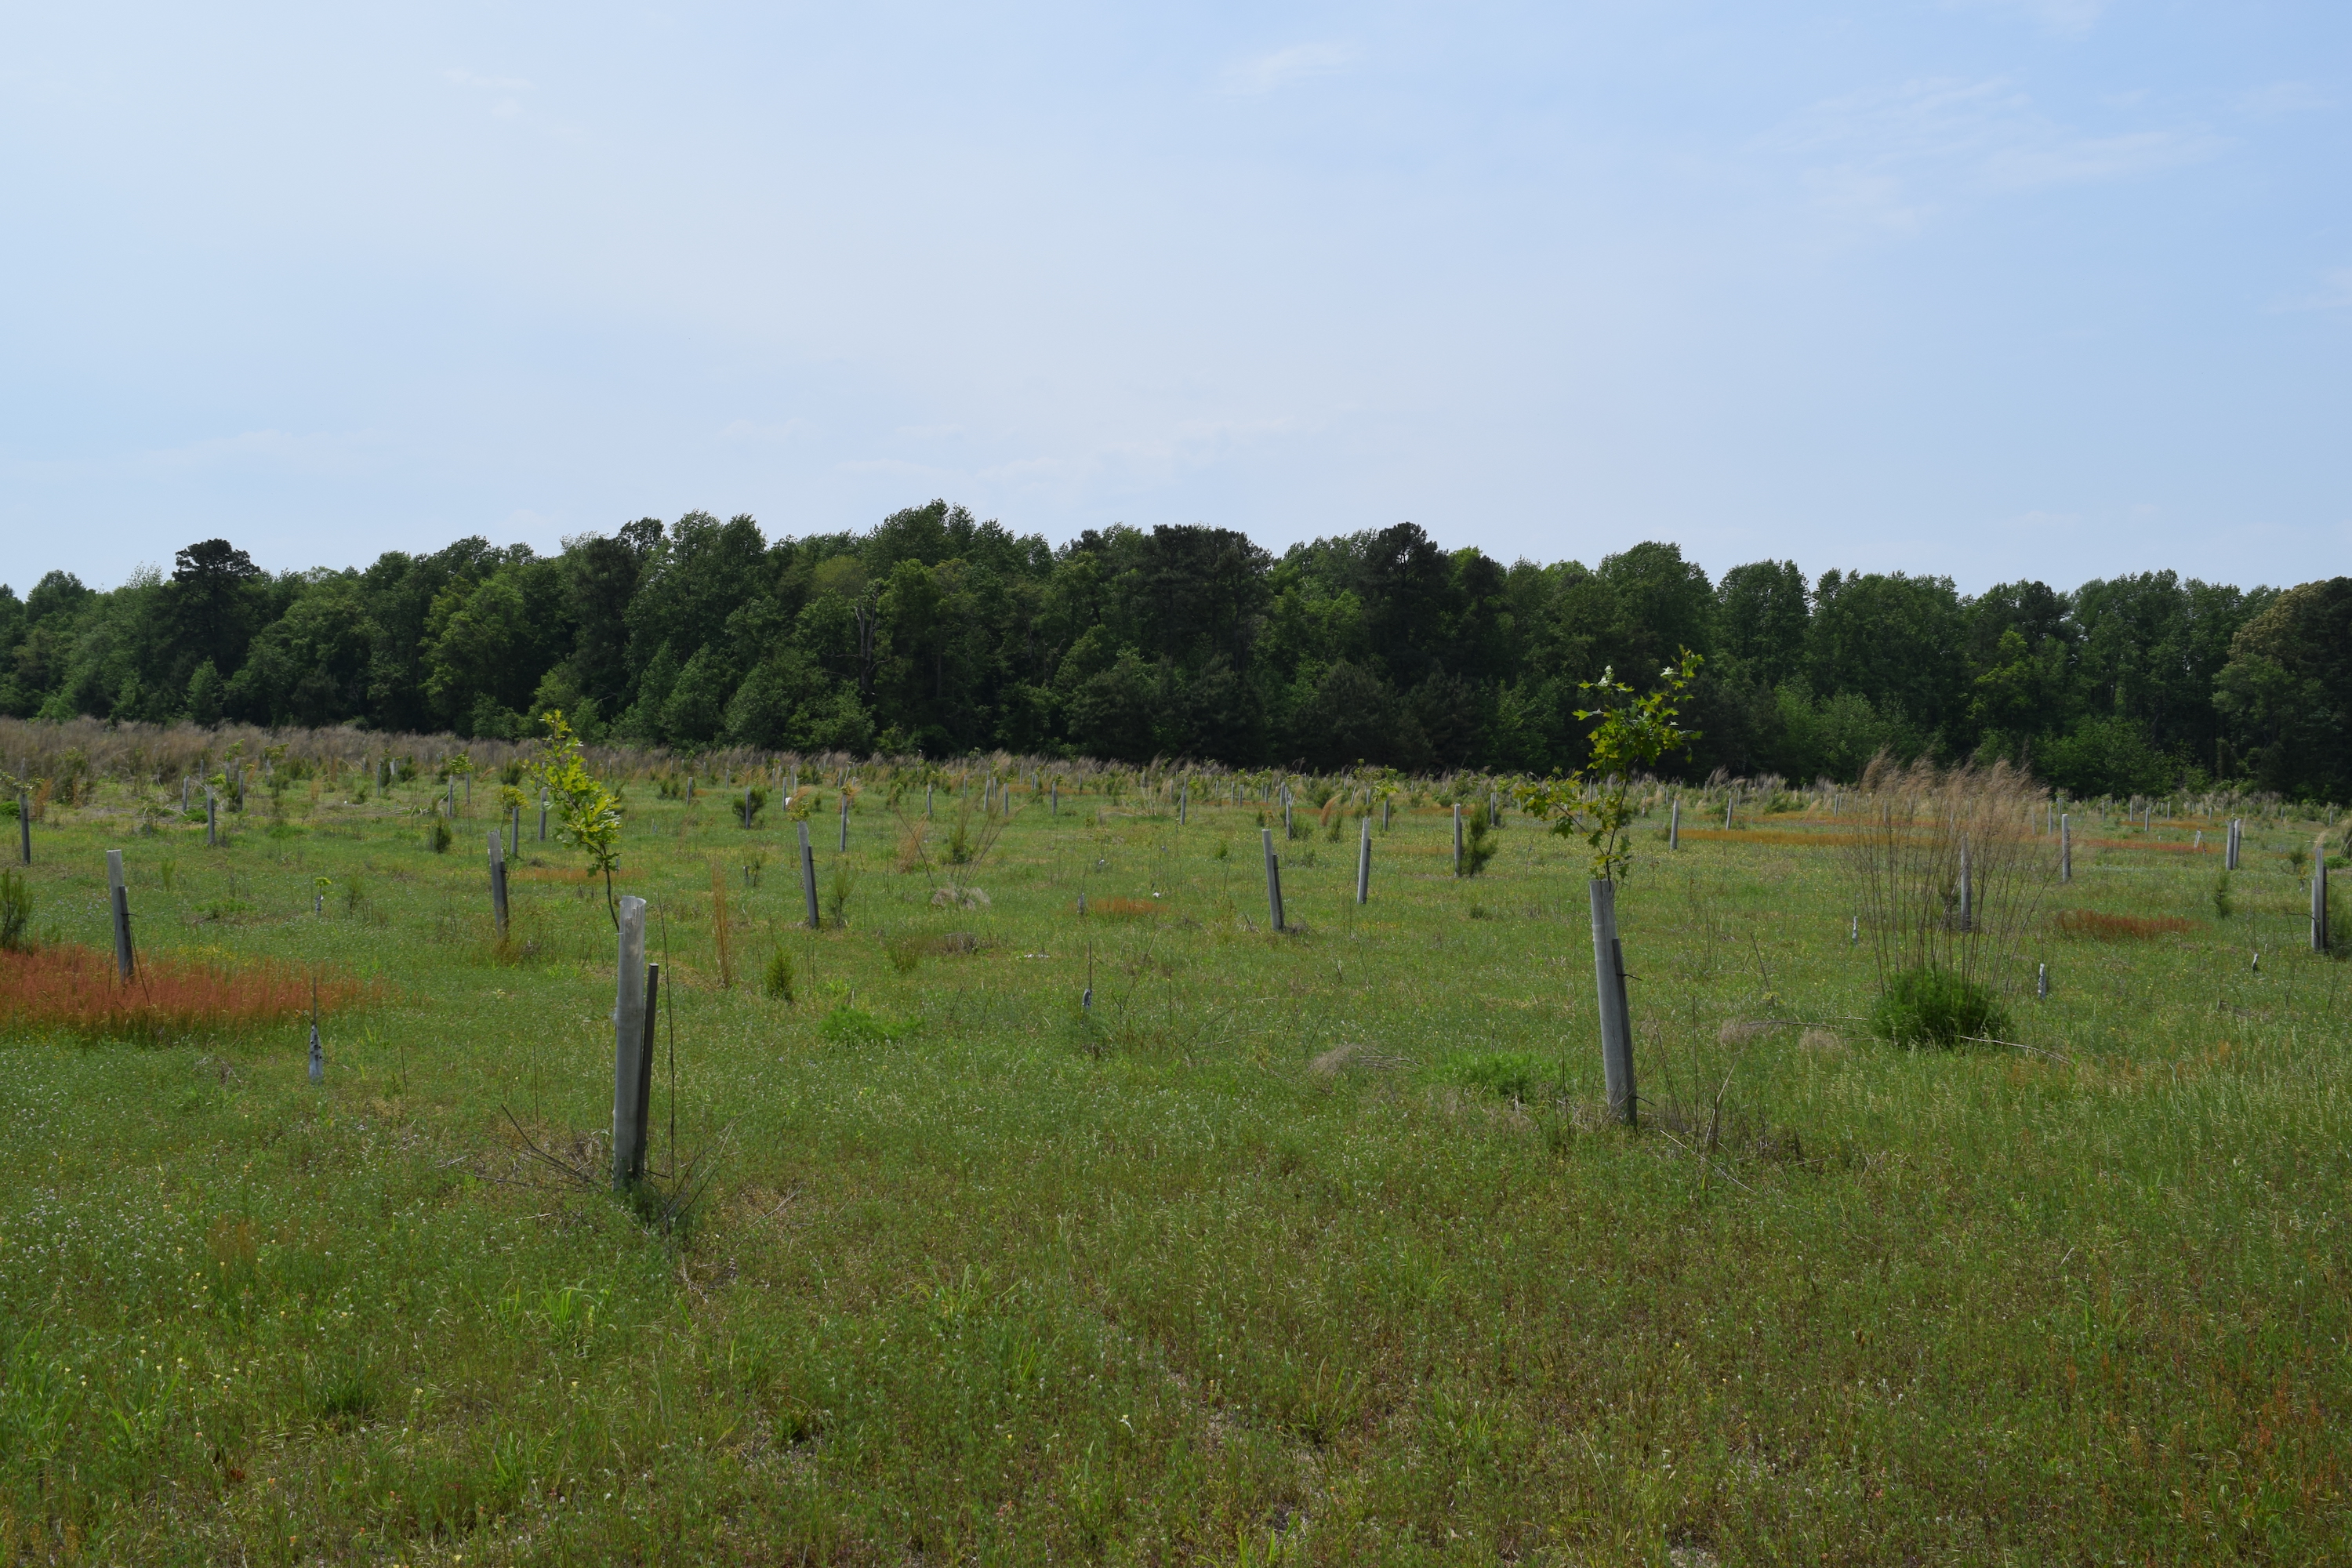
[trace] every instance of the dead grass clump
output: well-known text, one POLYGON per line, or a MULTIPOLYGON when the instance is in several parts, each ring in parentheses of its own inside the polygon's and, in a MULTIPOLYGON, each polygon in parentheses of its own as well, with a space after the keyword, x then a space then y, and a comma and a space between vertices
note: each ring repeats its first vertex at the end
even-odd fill
POLYGON ((1405 1065, 1405 1058, 1398 1055, 1381 1053, 1359 1043, 1345 1043, 1328 1049, 1310 1060, 1307 1069, 1310 1075, 1320 1078, 1332 1077, 1351 1068, 1377 1071, 1391 1070, 1405 1065))
POLYGON ((2084 910, 2062 911, 2055 919, 2055 927, 2064 934, 2099 941, 2150 940, 2166 935, 2186 935, 2192 930, 2191 922, 2183 918, 2168 916, 2147 917, 2111 914, 2084 910))
POLYGON ((1106 918, 1147 918, 1159 912, 1160 906, 1150 900, 1118 898, 1106 898, 1089 902, 1087 910, 1089 914, 1106 918))
MULTIPOLYGON (((112 954, 82 945, 59 945, 0 954, 0 1019, 9 1029, 58 1027, 92 1036, 161 1036, 203 1030, 230 1030, 306 1016, 311 1005, 313 975, 292 966, 267 963, 241 968, 142 957, 131 983, 119 981, 112 954)), ((348 976, 319 977, 316 1000, 322 1014, 363 999, 368 988, 348 976)))

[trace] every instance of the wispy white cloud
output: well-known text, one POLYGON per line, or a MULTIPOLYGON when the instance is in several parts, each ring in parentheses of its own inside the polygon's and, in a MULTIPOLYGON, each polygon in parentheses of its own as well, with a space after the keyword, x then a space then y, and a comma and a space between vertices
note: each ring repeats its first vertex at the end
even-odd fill
POLYGON ((2308 83, 2298 81, 2281 81, 2247 92, 2239 99, 2236 106, 2243 112, 2262 118, 2274 118, 2292 114, 2318 111, 2333 107, 2335 100, 2328 93, 2308 83))
POLYGON ((2020 14, 2046 32, 2058 37, 2077 37, 2087 36, 2109 7, 2109 0, 1945 0, 1951 9, 1997 10, 2020 14))
POLYGON ((527 79, 519 78, 483 76, 454 67, 444 72, 444 79, 454 85, 496 95, 496 100, 490 106, 489 113, 499 118, 511 120, 520 119, 524 112, 520 95, 531 91, 535 85, 527 79))
POLYGON ((2282 302, 2278 309, 2289 312, 2319 312, 2352 314, 2352 266, 2332 269, 2323 274, 2315 289, 2282 302))
POLYGON ((740 418, 730 422, 718 431, 717 439, 730 443, 777 444, 807 433, 812 427, 808 421, 795 417, 778 422, 763 423, 740 418))
POLYGON ((1965 197, 2131 177, 2210 159, 2226 143, 2199 125, 2162 127, 2104 135, 2086 134, 2040 111, 2027 93, 2007 79, 1931 79, 1828 100, 1805 110, 1759 142, 1760 151, 1797 160, 1802 180, 1821 207, 1863 225, 1897 232, 1915 230, 1943 207, 1965 197))
POLYGON ((443 72, 445 79, 455 85, 504 93, 516 93, 532 90, 535 84, 525 79, 508 77, 488 77, 454 68, 443 72))
POLYGON ((390 438, 379 432, 364 431, 299 435, 275 429, 263 429, 142 452, 136 460, 144 467, 169 469, 241 468, 320 474, 351 474, 370 468, 376 454, 387 445, 390 438))
POLYGON ((1218 77, 1218 91, 1228 95, 1242 96, 1263 95, 1292 82, 1341 72, 1356 59, 1358 52, 1352 45, 1324 42, 1301 44, 1228 63, 1218 77))

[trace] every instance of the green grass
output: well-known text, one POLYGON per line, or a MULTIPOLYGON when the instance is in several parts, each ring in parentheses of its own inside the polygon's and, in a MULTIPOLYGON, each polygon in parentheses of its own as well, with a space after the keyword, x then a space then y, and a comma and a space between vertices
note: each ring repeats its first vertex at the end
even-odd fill
POLYGON ((1896 973, 1886 983, 1872 1015, 1873 1034, 1896 1044, 1953 1046, 1964 1040, 1981 1041, 1999 1038, 2013 1026, 2008 1011, 1990 986, 1943 970, 1921 967, 1896 973))
POLYGON ((2228 921, 2213 919, 2213 858, 2077 846, 2075 880, 2046 906, 2189 919, 2191 934, 2111 943, 2053 935, 2011 958, 2011 1047, 1912 1050, 1871 1037, 1876 979, 1833 851, 1801 841, 1651 843, 1619 903, 1636 1026, 1643 1131, 1605 1126, 1580 858, 1515 818, 1475 885, 1452 877, 1450 816, 1428 807, 1376 834, 1372 903, 1353 905, 1353 852, 1284 866, 1292 937, 1266 933, 1255 812, 1192 801, 1191 823, 1066 789, 1057 822, 1034 805, 958 880, 990 900, 939 904, 870 791, 838 881, 824 817, 818 875, 847 923, 807 931, 787 821, 746 834, 717 789, 693 809, 633 789, 621 890, 648 897, 677 1054, 656 1065, 652 1164, 709 1152, 717 1178, 685 1226, 547 1176, 517 1139, 602 1170, 612 1092, 612 935, 601 887, 536 843, 514 865, 512 941, 492 937, 478 816, 436 855, 407 810, 435 793, 424 781, 376 801, 239 817, 220 850, 178 822, 139 835, 120 785, 37 827, 32 936, 107 945, 103 849, 123 848, 142 949, 326 964, 384 983, 387 1002, 328 1021, 326 1084, 309 1084, 302 1030, 140 1045, 6 1032, 0 1059, 0 1562, 2315 1562, 2347 1557, 2347 971, 2307 952, 2307 897, 2275 852, 2302 829, 2250 834, 2228 921), (726 874, 738 984, 717 985, 711 862, 726 874), (1081 921, 1078 891, 1148 912, 1081 921))

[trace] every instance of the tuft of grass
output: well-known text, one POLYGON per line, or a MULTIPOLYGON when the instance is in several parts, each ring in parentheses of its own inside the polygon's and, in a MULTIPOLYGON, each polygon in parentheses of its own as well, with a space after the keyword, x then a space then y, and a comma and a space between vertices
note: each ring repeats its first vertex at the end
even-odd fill
POLYGON ((1487 1092, 1507 1100, 1528 1101, 1549 1097, 1559 1089, 1559 1067, 1557 1060, 1526 1051, 1462 1052, 1441 1058, 1434 1070, 1441 1081, 1487 1092))
POLYGON ((828 1011, 820 1025, 821 1033, 831 1042, 842 1045, 887 1044, 904 1037, 912 1032, 912 1024, 843 1003, 828 1011))
POLYGON ((1998 1037, 2011 1027, 2007 1011, 1988 987, 1948 970, 1924 966, 1905 971, 1893 978, 1870 1017, 1873 1030, 1882 1037, 1902 1044, 1951 1046, 1965 1038, 1998 1037))

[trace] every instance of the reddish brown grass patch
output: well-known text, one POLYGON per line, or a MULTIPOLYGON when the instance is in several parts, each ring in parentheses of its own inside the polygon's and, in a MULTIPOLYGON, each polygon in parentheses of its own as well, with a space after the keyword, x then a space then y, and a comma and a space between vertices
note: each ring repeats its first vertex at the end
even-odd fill
POLYGON ((2188 934, 2192 929, 2191 922, 2181 917, 2138 917, 2078 910, 2061 912, 2055 919, 2056 929, 2067 934, 2102 941, 2147 940, 2165 935, 2188 934))
POLYGON ((1107 918, 1136 918, 1148 917, 1160 913, 1161 905, 1150 900, 1118 898, 1107 898, 1088 901, 1087 913, 1107 918))
POLYGON ((1702 828, 1685 826, 1678 831, 1682 840, 1712 841, 1761 845, 1841 847, 1855 842, 1853 833, 1832 830, 1812 831, 1765 828, 1738 829, 1702 828))
MULTIPOLYGON (((267 963, 236 968, 163 958, 142 958, 134 979, 126 985, 118 979, 111 953, 86 946, 64 945, 0 953, 0 1023, 13 1028, 58 1027, 91 1035, 163 1035, 184 1031, 229 1029, 290 1020, 307 1015, 310 1005, 312 975, 293 966, 267 963)), ((318 977, 318 1004, 322 1013, 358 1001, 367 989, 348 976, 318 977)))

